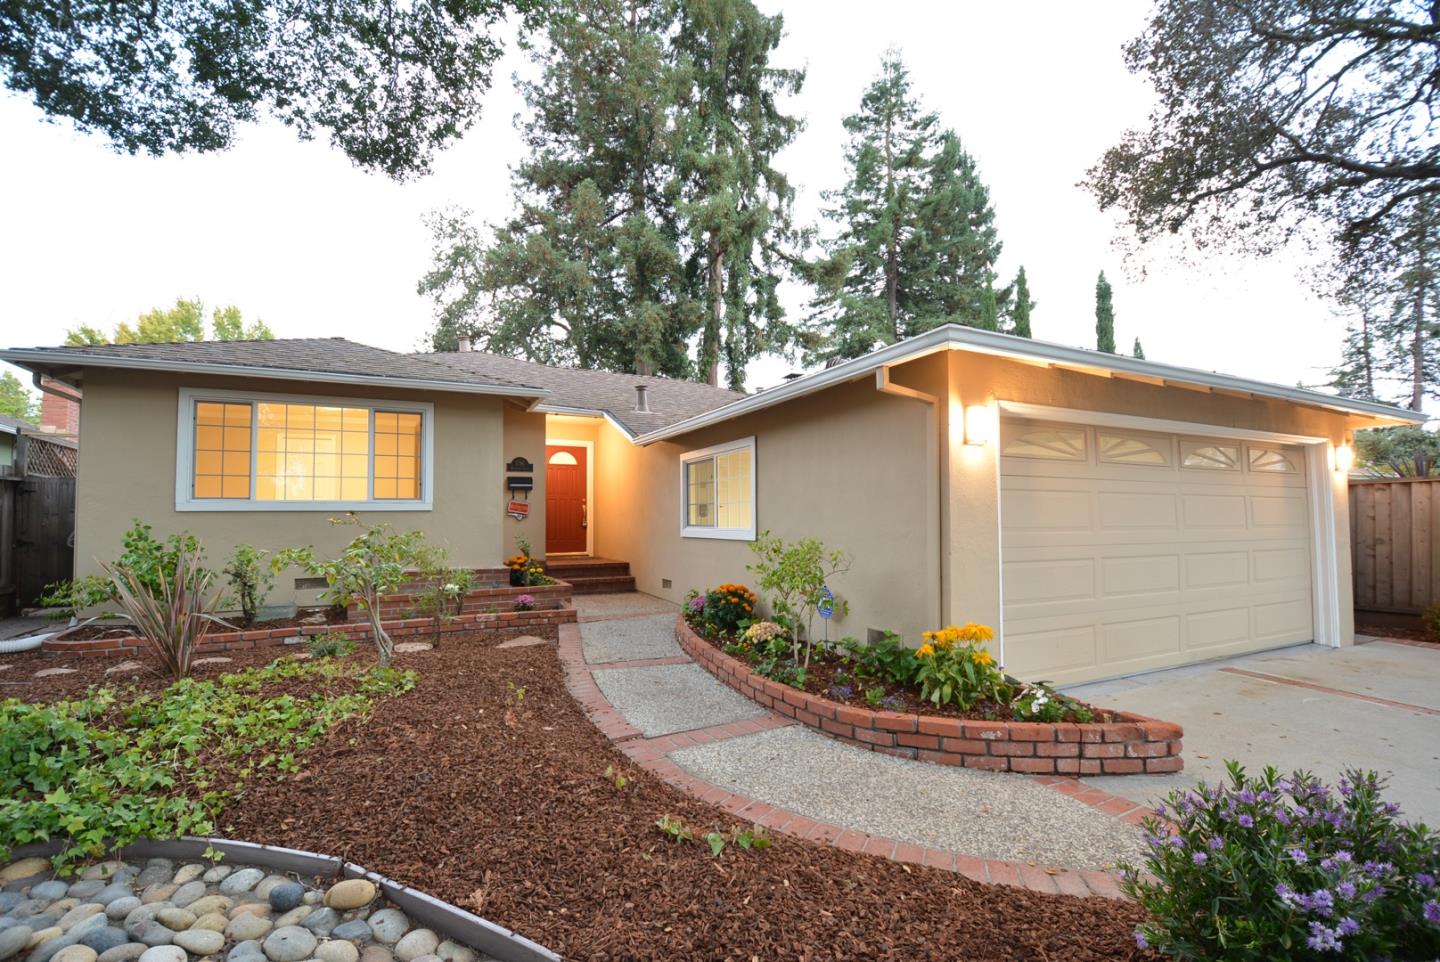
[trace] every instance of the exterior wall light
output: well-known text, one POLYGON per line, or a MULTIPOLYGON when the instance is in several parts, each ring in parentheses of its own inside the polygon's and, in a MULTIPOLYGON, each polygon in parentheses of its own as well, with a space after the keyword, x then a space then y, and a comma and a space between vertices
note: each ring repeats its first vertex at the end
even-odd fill
POLYGON ((968 445, 987 445, 995 440, 998 425, 996 411, 993 406, 981 404, 966 406, 965 411, 965 432, 964 443, 968 445))
POLYGON ((1341 473, 1348 473, 1354 464, 1355 456, 1352 446, 1347 443, 1342 443, 1334 448, 1334 470, 1341 473))

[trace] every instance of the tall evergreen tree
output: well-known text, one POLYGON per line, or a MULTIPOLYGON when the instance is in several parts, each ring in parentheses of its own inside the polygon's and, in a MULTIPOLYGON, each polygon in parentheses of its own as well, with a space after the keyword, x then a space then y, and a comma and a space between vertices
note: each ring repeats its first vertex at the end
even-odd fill
POLYGON ((1132 356, 1136 359, 1145 359, 1144 351, 1139 337, 1137 336, 1134 341, 1132 352, 1132 356))
POLYGON ((783 347, 791 338, 776 291, 782 276, 782 250, 792 237, 793 186, 774 164, 776 155, 795 138, 801 121, 780 111, 778 99, 800 91, 804 72, 774 67, 769 60, 783 36, 783 17, 763 15, 750 0, 681 0, 674 42, 678 72, 684 79, 677 116, 678 212, 685 225, 692 251, 687 266, 688 276, 704 278, 694 296, 704 304, 705 315, 698 358, 700 373, 713 384, 718 382, 718 361, 723 350, 729 387, 741 390, 747 362, 765 350, 783 347))
POLYGON ((939 131, 937 115, 922 110, 898 53, 886 53, 879 76, 862 95, 859 111, 844 120, 850 139, 845 155, 849 172, 843 188, 823 194, 830 205, 823 213, 840 228, 809 273, 818 288, 809 319, 811 359, 856 357, 884 344, 915 335, 947 321, 985 325, 987 289, 996 301, 993 324, 1008 307, 1010 289, 994 290, 994 263, 1001 251, 987 189, 979 179, 974 162, 952 131, 939 131))
POLYGON ((1097 350, 1110 353, 1116 353, 1114 330, 1114 316, 1112 300, 1112 289, 1102 270, 1098 277, 1096 287, 1096 303, 1095 307, 1096 323, 1097 350))
POLYGON ((1017 272, 1013 285, 1014 291, 1014 304, 1011 315, 1012 326, 1010 333, 1021 337, 1032 338, 1031 321, 1031 314, 1035 305, 1031 298, 1025 269, 1022 265, 1017 272))
POLYGON ((979 321, 974 326, 982 330, 999 331, 999 313, 996 295, 993 287, 987 284, 982 294, 979 321))

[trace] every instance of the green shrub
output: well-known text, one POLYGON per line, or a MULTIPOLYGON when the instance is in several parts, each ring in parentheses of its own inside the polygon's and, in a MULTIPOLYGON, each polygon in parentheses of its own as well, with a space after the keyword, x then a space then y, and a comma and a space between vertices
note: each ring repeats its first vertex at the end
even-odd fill
POLYGON ((1029 721, 1053 723, 1062 722, 1088 723, 1094 721, 1094 712, 1085 704, 1055 691, 1048 685, 1042 682, 1024 686, 1024 690, 1011 703, 1011 709, 1016 718, 1029 721))
POLYGON ((1148 878, 1127 866, 1123 888, 1145 908, 1148 918, 1136 931, 1137 942, 1172 958, 1188 960, 1307 960, 1432 959, 1440 957, 1440 838, 1423 826, 1400 821, 1398 806, 1381 800, 1382 781, 1373 773, 1348 772, 1334 790, 1302 771, 1284 779, 1272 768, 1258 778, 1247 778, 1238 763, 1229 762, 1229 784, 1173 792, 1157 811, 1177 826, 1173 835, 1156 819, 1147 820, 1151 853, 1142 867, 1148 878))
POLYGON ((68 844, 54 860, 57 866, 100 855, 142 837, 159 839, 213 833, 215 817, 257 770, 297 771, 296 754, 318 741, 338 722, 367 713, 374 697, 396 695, 414 688, 414 673, 332 663, 285 660, 208 680, 184 679, 157 693, 124 694, 108 688, 92 689, 84 698, 40 706, 11 699, 0 703, 0 862, 19 844, 61 838, 68 844), (306 695, 272 693, 295 679, 314 680, 322 690, 306 695))
POLYGON ((346 657, 354 653, 356 646, 354 641, 344 634, 333 632, 326 632, 321 634, 312 636, 307 640, 307 649, 311 656, 318 659, 324 659, 346 657))
MULTIPOLYGON (((152 526, 134 518, 131 527, 122 538, 122 551, 119 558, 107 567, 131 571, 139 583, 153 595, 160 595, 163 585, 176 570, 177 562, 182 554, 197 554, 203 567, 204 555, 197 538, 188 532, 171 535, 162 542, 154 537, 152 526)), ((81 579, 51 584, 39 600, 42 606, 58 608, 71 612, 118 601, 119 597, 112 579, 93 575, 81 579)))
POLYGON ((246 625, 254 625, 259 610, 263 605, 273 584, 273 576, 263 562, 268 552, 247 544, 237 546, 223 570, 233 594, 233 603, 239 607, 246 625))
POLYGON ((720 585, 706 593, 702 613, 706 629, 712 636, 721 638, 736 637, 755 617, 756 596, 749 588, 741 584, 726 583, 720 585))
POLYGON ((907 685, 915 684, 920 665, 914 650, 902 637, 887 631, 882 638, 868 644, 863 644, 852 638, 843 639, 841 645, 854 665, 856 673, 867 678, 907 685))

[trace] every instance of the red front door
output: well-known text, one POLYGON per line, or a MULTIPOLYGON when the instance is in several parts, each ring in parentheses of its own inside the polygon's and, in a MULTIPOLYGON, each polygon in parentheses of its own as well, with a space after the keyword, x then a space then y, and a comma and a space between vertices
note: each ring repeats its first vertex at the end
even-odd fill
POLYGON ((582 446, 547 446, 546 491, 546 554, 583 553, 587 550, 588 505, 587 500, 587 449, 582 446))

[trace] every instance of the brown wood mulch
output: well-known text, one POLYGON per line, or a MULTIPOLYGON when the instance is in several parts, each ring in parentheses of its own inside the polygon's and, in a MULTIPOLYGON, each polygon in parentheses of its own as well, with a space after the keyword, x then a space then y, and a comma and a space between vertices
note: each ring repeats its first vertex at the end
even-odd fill
POLYGON ((1042 894, 973 882, 953 873, 864 856, 777 836, 769 850, 747 852, 732 846, 716 859, 698 836, 740 824, 728 815, 662 783, 612 748, 567 693, 555 652, 547 647, 500 649, 479 643, 397 656, 397 665, 419 669, 423 678, 415 691, 377 706, 369 720, 346 723, 302 758, 303 772, 282 781, 256 782, 220 821, 224 835, 340 855, 479 913, 574 959, 614 962, 625 960, 1078 960, 1150 959, 1134 946, 1133 931, 1141 912, 1133 903, 1042 894), (694 842, 672 842, 654 824, 668 813, 696 830, 694 842), (627 780, 620 788, 607 768, 627 780))
POLYGON ((1356 633, 1380 637, 1393 638, 1440 645, 1423 627, 1406 627, 1390 625, 1362 624, 1356 623, 1356 633))

